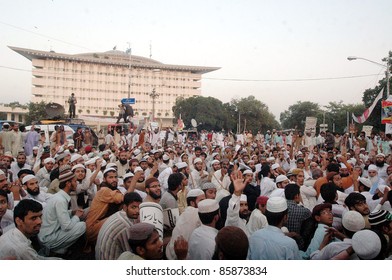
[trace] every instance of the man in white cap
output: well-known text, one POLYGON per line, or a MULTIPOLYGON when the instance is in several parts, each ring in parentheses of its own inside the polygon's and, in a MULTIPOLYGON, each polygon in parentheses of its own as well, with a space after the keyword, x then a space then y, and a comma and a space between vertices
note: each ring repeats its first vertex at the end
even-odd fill
POLYGON ((389 165, 385 162, 386 156, 384 153, 379 153, 376 155, 376 159, 375 164, 377 167, 378 174, 384 181, 388 178, 387 169, 389 165))
POLYGON ((200 188, 203 183, 207 182, 208 178, 208 172, 203 169, 203 161, 201 158, 197 157, 193 160, 194 169, 190 174, 189 187, 192 189, 196 188, 200 188))
POLYGON ((249 219, 250 213, 248 206, 247 197, 243 192, 247 184, 251 181, 251 176, 244 180, 242 173, 241 172, 235 173, 234 171, 231 175, 234 187, 234 191, 229 201, 225 226, 235 226, 241 228, 246 234, 249 238, 250 234, 246 225, 249 219))
POLYGON ((248 259, 253 260, 299 260, 300 258, 298 246, 293 239, 285 235, 281 229, 287 223, 287 203, 285 198, 279 197, 272 197, 267 200, 266 216, 268 221, 268 226, 255 232, 250 238, 249 243, 248 259))
POLYGON ((378 175, 378 169, 376 165, 372 164, 371 163, 368 167, 368 179, 372 182, 372 186, 369 191, 370 195, 374 195, 379 185, 386 185, 385 181, 378 175))
POLYGON ((36 173, 36 177, 38 181, 39 187, 46 191, 47 191, 48 188, 51 182, 50 178, 50 174, 52 170, 55 163, 55 161, 53 158, 49 157, 43 161, 43 167, 39 169, 40 170, 36 173))
POLYGON ((34 146, 32 149, 32 153, 30 155, 26 155, 26 163, 32 167, 34 167, 35 163, 36 162, 39 149, 39 147, 38 146, 34 146))
POLYGON ((213 183, 217 188, 217 192, 221 192, 219 191, 224 190, 228 192, 231 181, 228 171, 230 167, 230 163, 228 159, 226 159, 226 158, 221 160, 220 165, 221 163, 221 168, 214 172, 212 177, 211 178, 211 183, 213 183))
POLYGON ((193 231, 201 225, 201 222, 198 213, 198 203, 205 199, 205 195, 203 191, 199 189, 191 189, 187 194, 186 201, 187 199, 187 206, 177 221, 175 226, 172 232, 171 238, 166 248, 166 256, 168 260, 177 259, 177 256, 175 252, 174 245, 177 239, 181 237, 186 241, 188 241, 193 231))
POLYGON ((289 184, 289 179, 284 175, 278 175, 275 180, 275 181, 277 188, 271 192, 270 197, 278 196, 283 197, 285 197, 284 192, 284 190, 285 186, 289 184))
POLYGON ((195 260, 211 260, 213 256, 215 248, 215 238, 218 232, 218 231, 215 227, 217 222, 219 219, 219 203, 215 200, 210 199, 206 199, 199 202, 198 207, 198 214, 202 224, 197 228, 193 231, 189 239, 188 249, 188 259, 195 260))
POLYGON ((36 176, 32 175, 27 175, 23 177, 22 182, 23 185, 26 191, 27 192, 25 197, 22 198, 25 199, 32 199, 42 204, 42 205, 44 209, 48 201, 52 198, 53 194, 50 194, 40 190, 36 176))

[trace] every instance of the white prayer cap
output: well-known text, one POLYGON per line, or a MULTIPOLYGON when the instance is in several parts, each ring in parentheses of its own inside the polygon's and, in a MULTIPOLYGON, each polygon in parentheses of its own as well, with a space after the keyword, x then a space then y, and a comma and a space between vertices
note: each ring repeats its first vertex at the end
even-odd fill
POLYGON ((275 164, 272 164, 271 169, 273 170, 278 168, 281 166, 277 163, 273 163, 275 164))
POLYGON ((377 166, 373 164, 370 164, 368 167, 368 171, 378 171, 377 166))
POLYGON ((75 162, 76 161, 82 157, 82 155, 78 154, 73 154, 71 157, 71 162, 75 162))
POLYGON ((205 190, 212 189, 216 189, 216 185, 215 184, 210 182, 207 182, 203 184, 202 185, 200 189, 205 190))
POLYGON ((37 178, 33 175, 29 174, 29 175, 24 176, 22 180, 22 184, 24 184, 30 180, 32 179, 36 179, 37 178))
POLYGON ((44 164, 46 164, 50 162, 54 164, 55 162, 55 160, 53 158, 49 157, 50 158, 46 158, 44 161, 44 164))
POLYGON ((104 175, 108 172, 112 171, 117 172, 117 170, 116 169, 111 167, 112 168, 106 168, 103 172, 104 175))
POLYGON ((391 190, 390 189, 387 185, 380 185, 379 184, 378 189, 383 195, 385 191, 385 189, 391 190))
POLYGON ((97 158, 93 157, 95 158, 92 158, 85 162, 85 165, 95 164, 97 158))
POLYGON ((247 196, 245 194, 241 194, 240 201, 247 202, 247 196))
POLYGON ((385 159, 385 154, 381 153, 379 153, 375 156, 378 157, 384 157, 385 159))
POLYGON ((372 182, 367 178, 361 177, 357 180, 360 182, 364 185, 370 189, 372 186, 372 182))
POLYGON ((140 154, 141 152, 141 150, 139 149, 135 149, 133 152, 134 155, 136 156, 140 154))
POLYGON ((287 210, 287 202, 285 198, 281 197, 270 197, 267 202, 267 206, 266 207, 269 212, 275 213, 279 213, 284 211, 287 210))
POLYGON ((144 171, 140 166, 137 166, 134 170, 135 175, 136 173, 142 171, 140 172, 144 172, 144 171))
POLYGON ((243 175, 250 174, 252 174, 253 176, 253 174, 252 170, 246 169, 248 170, 243 171, 243 175))
POLYGON ((40 148, 37 146, 35 146, 31 149, 34 150, 38 150, 40 148))
POLYGON ((343 215, 342 222, 343 227, 348 230, 352 232, 356 232, 365 228, 365 221, 363 217, 359 212, 353 210, 349 210, 351 211, 348 211, 343 215))
POLYGON ((117 165, 114 163, 108 163, 106 167, 106 169, 111 168, 117 168, 117 165))
POLYGON ((134 174, 131 172, 127 172, 123 177, 124 182, 127 178, 131 178, 134 177, 134 174))
POLYGON ((76 168, 81 168, 86 169, 86 167, 82 164, 76 164, 76 165, 72 167, 72 171, 78 169, 76 168))
POLYGON ((365 229, 357 232, 353 235, 352 240, 352 246, 354 251, 360 259, 370 260, 371 259, 375 258, 380 252, 382 246, 381 245, 381 241, 378 235, 373 231, 365 229))
POLYGON ((186 198, 187 196, 187 198, 190 197, 199 197, 197 196, 201 195, 205 193, 200 189, 191 189, 187 194, 186 198))
POLYGON ((213 165, 217 163, 221 163, 220 162, 219 160, 213 160, 212 162, 211 160, 211 165, 213 165))
POLYGON ((165 161, 167 161, 171 158, 166 154, 164 154, 162 158, 164 162, 165 161))
POLYGON ((5 175, 5 174, 0 168, 0 175, 5 175))
POLYGON ((288 177, 284 175, 278 175, 276 178, 276 183, 278 183, 282 182, 289 179, 288 178, 288 177))
POLYGON ((187 163, 183 162, 180 162, 176 163, 177 168, 180 169, 181 169, 188 166, 187 163))
POLYGON ((216 200, 212 199, 207 199, 200 201, 198 205, 198 212, 201 213, 211 213, 219 209, 219 204, 216 200))
POLYGON ((193 162, 195 164, 199 162, 202 162, 202 159, 200 158, 195 158, 193 162))
POLYGON ((340 163, 340 168, 342 168, 345 169, 343 168, 347 169, 347 167, 344 163, 340 163))

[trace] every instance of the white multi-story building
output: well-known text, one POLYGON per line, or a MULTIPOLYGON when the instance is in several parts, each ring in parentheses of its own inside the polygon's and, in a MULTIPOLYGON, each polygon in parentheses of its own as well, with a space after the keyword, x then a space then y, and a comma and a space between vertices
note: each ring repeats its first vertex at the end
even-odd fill
POLYGON ((167 64, 148 58, 132 55, 116 50, 100 53, 67 54, 14 47, 9 48, 32 61, 32 97, 31 102, 53 102, 64 106, 67 114, 68 110, 68 99, 72 92, 77 97, 76 115, 95 117, 116 117, 118 113, 118 106, 123 98, 135 98, 136 102, 133 106, 135 113, 139 118, 151 116, 153 110, 156 119, 162 119, 167 125, 173 118, 172 108, 178 96, 186 98, 201 95, 201 79, 203 74, 220 69, 216 67, 188 66, 167 64), (153 90, 160 96, 152 97, 153 90))

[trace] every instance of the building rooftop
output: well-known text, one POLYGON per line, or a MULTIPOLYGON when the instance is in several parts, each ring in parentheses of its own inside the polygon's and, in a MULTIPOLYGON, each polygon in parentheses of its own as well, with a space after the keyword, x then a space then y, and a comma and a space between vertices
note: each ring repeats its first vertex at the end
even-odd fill
POLYGON ((117 50, 112 50, 105 52, 86 53, 78 54, 71 54, 57 53, 53 51, 44 51, 22 48, 19 47, 7 46, 12 50, 20 54, 30 60, 35 59, 54 59, 74 61, 88 63, 95 63, 129 67, 130 63, 132 67, 139 67, 165 70, 180 71, 190 71, 193 73, 203 74, 220 69, 219 67, 193 66, 166 64, 160 62, 152 59, 140 56, 131 55, 131 60, 129 55, 125 52, 117 50))

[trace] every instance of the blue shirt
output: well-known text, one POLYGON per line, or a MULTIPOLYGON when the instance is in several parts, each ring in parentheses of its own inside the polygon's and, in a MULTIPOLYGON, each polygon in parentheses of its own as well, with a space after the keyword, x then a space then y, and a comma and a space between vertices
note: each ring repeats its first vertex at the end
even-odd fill
POLYGON ((255 232, 250 238, 249 243, 248 260, 297 260, 301 259, 300 256, 298 247, 294 239, 288 237, 282 232, 280 228, 274 226, 268 225, 268 226, 255 232))

